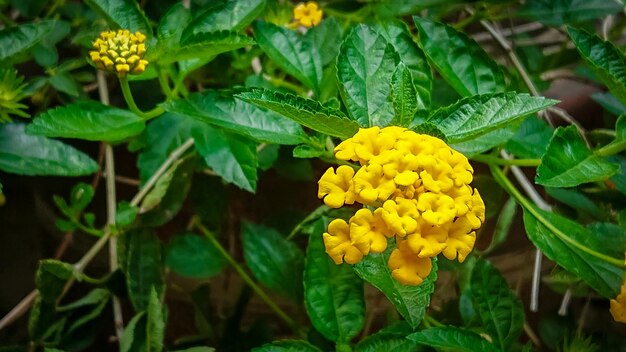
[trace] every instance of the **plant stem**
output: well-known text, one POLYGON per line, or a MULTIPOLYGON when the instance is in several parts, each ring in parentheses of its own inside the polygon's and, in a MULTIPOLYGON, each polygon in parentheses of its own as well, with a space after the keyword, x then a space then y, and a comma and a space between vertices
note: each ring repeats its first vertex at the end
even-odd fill
POLYGON ((625 150, 626 150, 626 140, 622 140, 622 141, 613 142, 595 151, 595 154, 598 156, 604 157, 613 155, 621 152, 625 150))
POLYGON ((138 108, 135 102, 129 85, 128 78, 125 76, 118 76, 123 95, 126 102, 129 108, 132 112, 145 119, 148 120, 160 115, 166 110, 158 106, 148 112, 144 112, 138 108))
POLYGON ((514 166, 531 167, 536 167, 540 165, 541 161, 540 159, 507 159, 499 158, 489 155, 476 155, 472 157, 471 156, 471 160, 477 161, 483 163, 497 165, 509 166, 514 165, 514 166))
POLYGON ((601 260, 620 268, 624 268, 625 266, 623 260, 617 259, 598 252, 582 244, 565 234, 547 219, 525 198, 521 194, 504 174, 500 168, 492 165, 490 168, 494 178, 509 194, 515 198, 522 207, 532 215, 544 226, 556 236, 563 241, 584 252, 601 260))
POLYGON ((133 198, 130 203, 133 206, 138 206, 141 201, 150 190, 157 182, 160 176, 165 173, 172 164, 194 144, 193 138, 189 138, 181 145, 172 152, 167 159, 163 162, 159 168, 149 179, 146 183, 140 190, 133 198))
POLYGON ((297 323, 290 317, 279 307, 271 299, 254 281, 246 272, 242 267, 228 252, 215 237, 205 226, 201 224, 199 220, 194 220, 194 226, 205 236, 206 236, 224 257, 233 267, 241 277, 266 304, 280 317, 299 334, 302 334, 297 323))
POLYGON ((166 96, 168 100, 172 98, 174 96, 170 87, 167 74, 162 68, 157 66, 158 78, 159 83, 163 92, 166 96))

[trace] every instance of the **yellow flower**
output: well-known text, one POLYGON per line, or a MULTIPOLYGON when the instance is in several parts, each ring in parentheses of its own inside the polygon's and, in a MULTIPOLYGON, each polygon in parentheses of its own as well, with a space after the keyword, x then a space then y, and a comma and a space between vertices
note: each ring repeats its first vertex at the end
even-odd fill
POLYGON ((100 36, 94 41, 93 46, 94 50, 89 52, 90 57, 98 69, 103 70, 123 76, 129 73, 134 74, 139 74, 145 71, 148 61, 143 59, 146 49, 145 42, 146 36, 139 32, 132 33, 128 30, 120 29, 116 31, 107 31, 100 33, 100 36))
POLYGON ((328 225, 328 232, 324 233, 323 236, 326 252, 333 260, 336 264, 340 264, 344 261, 349 264, 356 264, 362 259, 363 255, 361 251, 352 244, 350 237, 350 229, 348 224, 342 219, 335 219, 328 225))
POLYGON ((352 178, 354 175, 354 169, 346 165, 338 166, 336 173, 332 167, 327 170, 322 176, 318 182, 319 187, 318 192, 318 198, 323 198, 324 203, 331 208, 338 208, 346 204, 354 204, 354 194, 352 190, 353 186, 352 178))
POLYGON ((382 253, 387 247, 387 237, 393 236, 382 219, 380 209, 378 209, 373 213, 368 209, 364 208, 357 211, 355 215, 350 220, 350 237, 354 246, 358 248, 364 255, 368 255, 370 252, 375 253, 382 253))
POLYGON ((331 169, 322 176, 318 195, 329 206, 337 207, 358 202, 371 208, 359 209, 347 225, 343 219, 324 235, 328 251, 335 262, 357 262, 364 255, 383 252, 387 246, 387 239, 395 236, 398 245, 389 258, 388 263, 394 278, 405 284, 418 285, 431 270, 431 258, 441 253, 448 259, 463 262, 472 249, 476 240, 476 231, 485 220, 485 205, 478 191, 469 186, 473 179, 473 170, 466 157, 451 148, 443 141, 435 137, 419 134, 401 127, 381 127, 362 128, 352 137, 339 144, 334 151, 337 159, 354 161, 360 163, 360 167, 356 172, 350 171, 339 177, 339 168, 336 176, 331 169))
POLYGON ((417 207, 417 201, 413 199, 407 199, 399 198, 395 200, 389 200, 384 203, 382 208, 381 215, 387 226, 390 229, 396 234, 400 236, 405 236, 408 234, 414 233, 417 229, 418 225, 417 220, 420 216, 417 207))
POLYGON ((447 259, 452 260, 456 259, 458 256, 458 261, 462 263, 473 248, 476 239, 476 235, 474 231, 472 231, 472 226, 467 217, 466 217, 456 219, 450 228, 446 242, 446 246, 443 250, 443 254, 447 259))
POLYGON ((294 19, 301 25, 305 27, 312 27, 318 25, 321 21, 323 15, 322 11, 317 3, 313 1, 310 1, 306 3, 301 3, 297 5, 294 9, 293 14, 294 19))
POLYGON ((372 164, 362 167, 357 171, 353 178, 354 186, 354 192, 359 202, 368 205, 377 202, 383 202, 389 198, 396 190, 396 186, 392 179, 385 177, 382 166, 377 164, 372 164))
POLYGON ((428 276, 432 268, 432 263, 430 258, 421 258, 416 256, 411 250, 406 242, 400 239, 397 239, 397 248, 392 251, 388 261, 388 266, 392 273, 392 277, 404 285, 418 285, 422 283, 424 278, 428 276))
POLYGON ((610 311, 615 321, 626 323, 626 280, 621 287, 621 291, 616 298, 610 301, 610 311))

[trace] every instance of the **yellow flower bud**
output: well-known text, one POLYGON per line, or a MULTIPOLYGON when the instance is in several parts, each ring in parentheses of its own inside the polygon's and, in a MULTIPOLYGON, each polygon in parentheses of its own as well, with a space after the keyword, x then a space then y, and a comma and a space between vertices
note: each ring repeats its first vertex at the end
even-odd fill
POLYGON ((101 33, 99 37, 93 43, 93 50, 89 52, 90 59, 94 62, 95 66, 100 69, 123 76, 129 73, 134 74, 139 74, 145 71, 148 61, 142 59, 145 52, 145 44, 146 36, 139 32, 133 34, 128 30, 120 30, 114 31, 106 31, 101 33))

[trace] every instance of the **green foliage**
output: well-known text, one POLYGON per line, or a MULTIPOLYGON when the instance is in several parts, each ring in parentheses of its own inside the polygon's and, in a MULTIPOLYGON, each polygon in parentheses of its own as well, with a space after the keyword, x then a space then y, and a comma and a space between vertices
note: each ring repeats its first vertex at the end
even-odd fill
POLYGON ((583 22, 616 13, 623 9, 624 5, 617 0, 593 0, 589 1, 579 0, 529 0, 517 15, 531 18, 545 24, 556 26, 566 24, 583 22))
POLYGON ((150 38, 152 37, 152 30, 148 19, 140 8, 138 3, 131 0, 86 0, 86 4, 90 7, 100 16, 106 20, 107 24, 113 28, 127 29, 133 32, 138 31, 150 38))
POLYGON ((41 41, 49 32, 54 26, 56 21, 50 20, 37 23, 22 24, 22 25, 4 29, 0 31, 0 62, 6 62, 17 61, 21 59, 24 53, 31 49, 41 41))
POLYGON ((434 290, 434 286, 437 276, 437 268, 436 259, 433 260, 433 269, 423 283, 417 286, 409 286, 400 284, 397 280, 393 279, 387 263, 393 247, 389 246, 385 252, 380 254, 370 254, 354 267, 355 272, 362 278, 384 293, 398 311, 405 319, 411 327, 416 328, 420 325, 425 315, 430 302, 430 297, 434 290))
POLYGON ((430 328, 411 334, 407 338, 418 343, 441 349, 446 349, 461 352, 491 352, 500 351, 497 347, 490 343, 479 335, 471 331, 464 329, 451 326, 438 327, 430 328))
POLYGON ((253 349, 252 351, 257 352, 319 352, 320 350, 314 346, 305 341, 293 340, 281 340, 283 341, 272 342, 274 343, 264 345, 261 347, 253 349))
POLYGON ((605 180, 617 172, 618 166, 594 154, 586 146, 582 138, 574 125, 566 128, 558 128, 551 139, 544 155, 541 160, 541 164, 537 170, 536 183, 546 186, 555 187, 572 187, 584 183, 605 180))
POLYGON ((222 255, 208 239, 189 233, 175 236, 166 248, 165 257, 165 264, 173 271, 185 277, 206 278, 217 275, 224 269, 227 264, 222 255))

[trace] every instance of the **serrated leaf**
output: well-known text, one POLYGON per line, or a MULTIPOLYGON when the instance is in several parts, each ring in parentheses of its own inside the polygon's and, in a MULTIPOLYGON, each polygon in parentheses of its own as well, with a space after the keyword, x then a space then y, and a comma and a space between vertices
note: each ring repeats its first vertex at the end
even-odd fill
POLYGON ((200 32, 212 32, 221 30, 240 31, 246 27, 256 18, 261 14, 266 4, 266 0, 249 0, 245 1, 233 0, 227 0, 223 1, 216 1, 208 4, 205 10, 196 17, 193 20, 184 30, 183 34, 183 38, 193 35, 200 32))
POLYGON ((200 93, 191 94, 184 99, 170 101, 162 105, 166 110, 186 116, 192 117, 200 121, 221 127, 235 133, 243 135, 261 142, 281 144, 297 144, 302 142, 306 137, 301 127, 292 121, 271 111, 259 108, 254 105, 232 97, 229 93, 211 90, 207 90, 200 93))
POLYGON ((462 2, 462 0, 379 0, 375 1, 371 1, 375 13, 380 16, 389 17, 396 17, 414 14, 421 10, 432 8, 436 9, 442 6, 456 4, 462 2))
POLYGON ((27 133, 50 137, 75 138, 93 141, 118 141, 139 134, 145 127, 144 120, 130 111, 116 108, 93 101, 82 101, 73 104, 50 109, 38 115, 26 129, 27 133))
MULTIPOLYGON (((584 251, 583 248, 588 248, 597 251, 603 249, 597 237, 582 225, 556 214, 541 210, 530 204, 530 208, 524 209, 524 223, 529 239, 549 258, 568 271, 583 279, 586 283, 603 296, 607 298, 612 298, 616 296, 623 281, 624 273, 623 269, 584 251)), ((621 258, 616 261, 623 261, 621 258)))
POLYGON ((505 279, 501 276, 500 272, 485 260, 479 260, 474 267, 471 278, 471 293, 473 305, 477 311, 480 318, 486 330, 492 338, 494 343, 499 346, 502 351, 507 351, 518 339, 522 330, 524 322, 524 310, 521 301, 510 289, 505 279))
POLYGON ((365 312, 362 282, 349 265, 336 265, 325 252, 322 236, 328 222, 328 217, 316 221, 315 230, 310 236, 307 250, 304 277, 305 305, 313 326, 327 339, 338 342, 348 342, 363 328, 365 312))
POLYGON ((494 130, 481 135, 477 138, 456 143, 451 143, 450 146, 454 149, 462 153, 466 156, 471 157, 475 155, 481 154, 495 147, 505 144, 513 137, 523 121, 522 120, 518 120, 500 129, 494 130))
POLYGON ((228 264, 221 253, 217 249, 208 239, 191 233, 174 236, 166 250, 166 259, 165 264, 173 271, 185 277, 200 278, 208 278, 219 274, 228 264))
POLYGON ((417 108, 421 110, 429 108, 431 102, 432 80, 432 71, 425 55, 414 40, 405 23, 397 19, 392 21, 383 21, 375 23, 373 28, 385 38, 395 49, 398 54, 400 59, 406 66, 410 72, 417 95, 417 108))
POLYGON ((418 107, 417 104, 417 93, 413 81, 411 73, 406 66, 401 62, 393 73, 391 85, 391 93, 394 110, 394 117, 390 124, 400 126, 409 126, 418 107))
POLYGON ((142 202, 140 208, 140 212, 143 213, 147 212, 156 207, 161 201, 165 195, 173 178, 175 172, 182 161, 178 160, 173 163, 158 179, 153 188, 147 193, 142 202))
POLYGON ((255 44, 253 39, 245 35, 234 32, 226 31, 215 31, 217 32, 199 33, 181 41, 179 45, 173 45, 169 47, 160 47, 152 52, 148 52, 147 56, 148 60, 155 60, 162 64, 166 64, 178 61, 197 59, 210 59, 222 53, 242 48, 246 46, 255 44))
POLYGON ((339 110, 330 108, 316 101, 285 93, 281 93, 264 89, 257 88, 244 92, 235 95, 235 97, 254 104, 258 106, 266 108, 291 119, 304 126, 325 134, 346 139, 352 136, 358 131, 359 125, 355 122, 349 119, 339 110))
POLYGON ((62 262, 58 260, 48 259, 40 261, 36 274, 35 285, 39 291, 39 295, 44 302, 55 303, 64 290, 67 282, 75 273, 74 267, 70 264, 62 262))
POLYGON ((462 99, 451 105, 437 110, 429 117, 427 121, 434 124, 444 133, 451 144, 471 140, 495 130, 503 128, 523 119, 527 116, 557 103, 557 101, 540 97, 531 96, 527 94, 509 93, 500 93, 475 96, 462 99))
POLYGON ((459 352, 497 352, 499 349, 477 334, 471 331, 451 326, 444 326, 426 329, 416 333, 410 334, 407 338, 418 343, 437 348, 459 352))
POLYGON ((21 55, 34 47, 38 43, 48 35, 55 25, 55 20, 46 20, 36 23, 28 23, 6 28, 0 31, 0 62, 14 62, 21 58, 21 55))
POLYGON ((377 333, 369 336, 359 342, 354 348, 354 352, 377 352, 381 351, 392 352, 412 352, 421 351, 419 344, 407 339, 405 334, 392 333, 383 331, 377 333))
POLYGON ((95 288, 86 295, 79 299, 68 304, 63 305, 56 308, 60 312, 73 310, 82 307, 90 305, 95 305, 108 298, 111 294, 105 289, 99 288, 95 288))
POLYGON ((623 53, 610 42, 604 41, 597 36, 589 33, 584 30, 569 27, 568 30, 569 35, 581 56, 589 63, 596 74, 609 89, 613 95, 619 99, 626 104, 626 61, 623 53))
POLYGON ((517 16, 526 17, 540 22, 544 24, 556 26, 565 24, 582 22, 606 16, 623 10, 624 4, 616 0, 530 0, 526 2, 525 6, 516 13, 517 16))
POLYGON ((417 327, 422 323, 426 310, 430 303, 430 297, 434 290, 434 286, 437 276, 437 260, 433 258, 433 267, 431 272, 425 280, 420 285, 416 286, 403 285, 393 278, 387 263, 390 255, 396 244, 390 244, 385 252, 380 254, 371 254, 367 256, 360 262, 353 267, 355 272, 362 278, 381 291, 385 295, 398 311, 413 328, 417 327))
POLYGON ((305 341, 297 340, 282 340, 278 341, 263 345, 263 346, 252 349, 252 352, 321 352, 318 348, 312 345, 305 341))
POLYGON ((41 136, 36 136, 25 134, 25 124, 13 123, 0 124, 0 169, 7 172, 24 175, 82 176, 94 173, 98 170, 98 164, 87 155, 64 143, 41 136))
POLYGON ((249 268, 256 278, 266 286, 294 299, 299 302, 302 298, 302 276, 304 265, 304 255, 300 248, 273 229, 260 225, 244 222, 242 226, 242 235, 244 258, 249 268))
POLYGON ((120 266, 126 277, 127 290, 131 301, 136 310, 139 311, 147 309, 149 302, 151 292, 154 288, 159 296, 164 292, 165 287, 163 271, 162 247, 158 238, 150 230, 144 229, 124 233, 119 239, 120 250, 119 256, 120 266))
POLYGON ((139 31, 145 35, 150 39, 152 36, 152 30, 147 18, 139 6, 139 2, 131 0, 85 0, 86 4, 107 21, 110 26, 117 29, 127 29, 132 32, 139 31))
POLYGON ((520 158, 541 158, 544 154, 550 139, 553 133, 553 129, 548 124, 538 117, 532 116, 524 120, 520 127, 506 144, 505 149, 520 158))
POLYGON ((250 141, 242 137, 235 135, 231 135, 206 125, 201 129, 196 129, 192 131, 197 151, 203 158, 207 166, 226 181, 250 192, 254 193, 256 189, 257 177, 257 166, 258 162, 256 149, 256 145, 250 141))
POLYGON ((540 185, 552 187, 573 187, 585 183, 605 180, 615 174, 620 166, 616 164, 611 163, 600 157, 593 154, 587 147, 578 132, 575 126, 570 126, 565 128, 561 127, 557 128, 550 142, 538 168, 535 182, 540 185))
POLYGON ((317 48, 313 48, 311 42, 304 40, 304 36, 300 35, 295 31, 266 22, 260 21, 255 23, 253 27, 255 38, 259 45, 268 56, 278 65, 289 74, 293 76, 308 87, 318 92, 320 84, 322 80, 322 60, 317 48))
POLYGON ((462 96, 469 96, 481 94, 503 92, 505 88, 504 76, 500 68, 478 44, 464 33, 458 31, 450 26, 415 16, 413 18, 419 32, 419 44, 431 63, 448 83, 462 96))
POLYGON ((159 295, 154 287, 153 287, 150 293, 148 305, 146 312, 146 352, 161 352, 163 348, 166 321, 165 320, 165 310, 167 306, 162 303, 159 295))
POLYGON ((123 352, 145 351, 146 331, 146 312, 143 311, 136 314, 125 327, 120 342, 120 351, 123 352))
POLYGON ((342 43, 337 61, 337 75, 339 82, 339 90, 351 118, 364 127, 378 126, 383 127, 390 123, 393 118, 393 105, 388 99, 391 88, 389 83, 399 59, 398 55, 393 46, 381 35, 366 25, 360 24, 352 29, 342 43))

